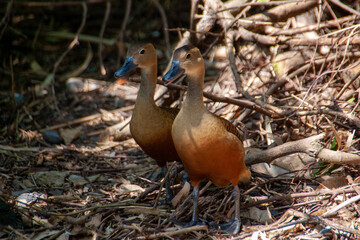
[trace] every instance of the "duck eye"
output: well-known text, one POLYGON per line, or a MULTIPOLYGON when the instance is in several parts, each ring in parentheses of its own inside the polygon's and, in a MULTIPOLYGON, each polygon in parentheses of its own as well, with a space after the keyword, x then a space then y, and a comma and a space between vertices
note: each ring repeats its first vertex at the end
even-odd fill
POLYGON ((145 50, 143 49, 138 53, 143 54, 145 53, 145 50))
POLYGON ((191 55, 192 54, 187 54, 186 57, 186 59, 190 59, 191 55))

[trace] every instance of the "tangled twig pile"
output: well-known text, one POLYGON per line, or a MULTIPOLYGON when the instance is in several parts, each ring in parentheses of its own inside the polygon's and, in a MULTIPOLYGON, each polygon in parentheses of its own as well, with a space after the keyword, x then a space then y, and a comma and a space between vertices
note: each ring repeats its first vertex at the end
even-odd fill
MULTIPOLYGON (((252 184, 243 187, 242 211, 243 231, 235 239, 267 239, 311 237, 315 239, 336 238, 360 238, 359 220, 360 107, 360 37, 359 33, 360 17, 357 1, 273 1, 265 2, 234 0, 192 0, 189 7, 181 1, 163 2, 156 0, 138 2, 102 0, 44 2, 14 1, 7 2, 1 10, 4 14, 0 23, 1 61, 0 77, 11 80, 0 82, 0 124, 0 239, 62 239, 88 237, 103 239, 206 238, 210 236, 224 237, 203 226, 180 229, 170 219, 186 220, 191 218, 191 201, 183 188, 175 206, 154 208, 150 206, 159 193, 156 166, 138 148, 126 130, 137 89, 137 78, 128 83, 113 84, 88 78, 110 79, 124 56, 127 43, 134 39, 158 42, 160 68, 163 72, 171 54, 170 42, 176 42, 175 48, 185 44, 193 44, 200 48, 206 61, 205 95, 207 107, 213 112, 231 121, 242 131, 247 149, 246 161, 253 173, 252 184), (68 12, 66 21, 56 11, 68 12), (191 13, 183 19, 180 12, 191 13), (93 54, 93 47, 98 47, 97 55, 93 54)), ((227 188, 220 191, 205 182, 200 192, 200 215, 208 220, 220 222, 233 214, 230 192, 227 188)), ((165 89, 159 80, 159 105, 181 105, 181 96, 187 86, 171 84, 165 89)), ((169 174, 176 192, 182 187, 173 173, 181 167, 176 165, 169 174)))

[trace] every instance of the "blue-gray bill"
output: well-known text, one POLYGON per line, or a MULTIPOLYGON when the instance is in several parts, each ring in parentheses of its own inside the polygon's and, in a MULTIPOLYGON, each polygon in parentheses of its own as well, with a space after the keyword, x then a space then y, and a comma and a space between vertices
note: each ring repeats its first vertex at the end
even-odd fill
POLYGON ((185 74, 185 70, 184 69, 180 67, 180 65, 179 61, 174 61, 173 59, 170 70, 163 76, 162 80, 167 84, 171 83, 176 80, 180 77, 185 74))
POLYGON ((139 66, 133 62, 133 57, 131 56, 132 57, 127 57, 122 67, 117 71, 116 71, 114 75, 115 79, 117 79, 121 77, 127 77, 131 75, 136 69, 139 66))

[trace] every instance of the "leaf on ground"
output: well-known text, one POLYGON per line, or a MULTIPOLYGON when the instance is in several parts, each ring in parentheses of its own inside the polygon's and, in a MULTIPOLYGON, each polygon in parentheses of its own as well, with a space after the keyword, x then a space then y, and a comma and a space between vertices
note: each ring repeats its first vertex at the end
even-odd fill
POLYGON ((338 174, 340 175, 327 176, 325 180, 323 180, 317 188, 317 190, 326 188, 331 189, 339 188, 340 187, 344 186, 348 184, 348 181, 346 180, 346 176, 342 175, 344 174, 338 174))
MULTIPOLYGON (((60 230, 54 230, 50 231, 45 231, 38 234, 31 239, 36 240, 48 239, 59 234, 62 231, 60 230)), ((59 239, 57 236, 56 239, 59 239)))
POLYGON ((60 134, 64 141, 66 145, 70 144, 72 141, 81 135, 82 126, 78 126, 78 127, 70 129, 60 129, 60 134))
POLYGON ((138 185, 127 183, 125 183, 121 185, 120 186, 118 190, 120 194, 122 194, 134 192, 138 192, 140 193, 145 191, 146 190, 138 185))
POLYGON ((74 186, 81 186, 90 183, 92 183, 98 180, 103 180, 105 181, 107 179, 101 178, 101 176, 99 174, 90 176, 85 179, 84 177, 77 175, 73 174, 69 176, 68 180, 74 184, 74 186))
POLYGON ((262 224, 269 223, 273 222, 269 215, 267 210, 261 210, 258 208, 254 207, 250 207, 247 211, 241 211, 241 216, 254 220, 262 224))
POLYGON ((69 172, 50 171, 46 171, 44 172, 40 172, 32 173, 31 176, 34 180, 38 186, 45 187, 50 187, 48 186, 57 187, 61 187, 65 183, 65 179, 69 174, 69 172))
POLYGON ((30 204, 38 200, 39 199, 43 199, 47 198, 47 195, 42 193, 36 192, 32 192, 30 193, 24 193, 20 195, 16 198, 18 207, 19 206, 26 207, 30 204))
POLYGON ((186 181, 183 187, 176 195, 172 200, 171 202, 174 207, 178 206, 182 201, 185 198, 189 195, 190 189, 190 183, 187 181, 186 181))
POLYGON ((85 223, 85 226, 88 227, 93 227, 98 228, 100 225, 102 221, 102 214, 100 213, 97 214, 91 217, 90 221, 85 223))

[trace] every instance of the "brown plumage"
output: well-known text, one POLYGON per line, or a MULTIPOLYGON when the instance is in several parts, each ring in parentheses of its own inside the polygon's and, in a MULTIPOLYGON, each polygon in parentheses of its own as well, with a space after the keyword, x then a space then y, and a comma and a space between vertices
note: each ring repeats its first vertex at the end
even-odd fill
POLYGON ((245 151, 242 143, 240 134, 236 128, 230 122, 215 115, 208 111, 203 103, 203 89, 205 72, 203 59, 198 48, 187 46, 176 49, 173 55, 173 60, 171 68, 168 73, 164 76, 163 80, 170 82, 178 77, 179 75, 186 74, 189 84, 185 100, 182 108, 173 123, 172 132, 175 147, 183 163, 185 171, 187 172, 194 188, 194 207, 193 220, 187 225, 192 225, 197 224, 197 198, 199 182, 203 179, 211 180, 217 186, 226 186, 230 184, 234 185, 234 193, 236 210, 234 220, 227 225, 219 226, 225 231, 231 233, 236 233, 240 230, 239 207, 239 195, 238 182, 248 182, 251 175, 244 162, 245 151))
MULTIPOLYGON (((141 72, 141 82, 135 105, 130 123, 130 131, 132 136, 145 153, 154 159, 155 159, 159 167, 166 168, 166 162, 177 161, 181 161, 175 149, 171 134, 172 125, 178 111, 178 109, 162 108, 155 104, 154 97, 157 79, 157 56, 155 48, 150 42, 146 44, 138 45, 134 45, 129 48, 126 60, 122 68, 115 73, 115 78, 123 76, 128 76, 132 74, 136 68, 140 68, 141 72)), ((171 198, 168 196, 169 190, 168 181, 166 184, 167 192, 167 198, 171 198)))

